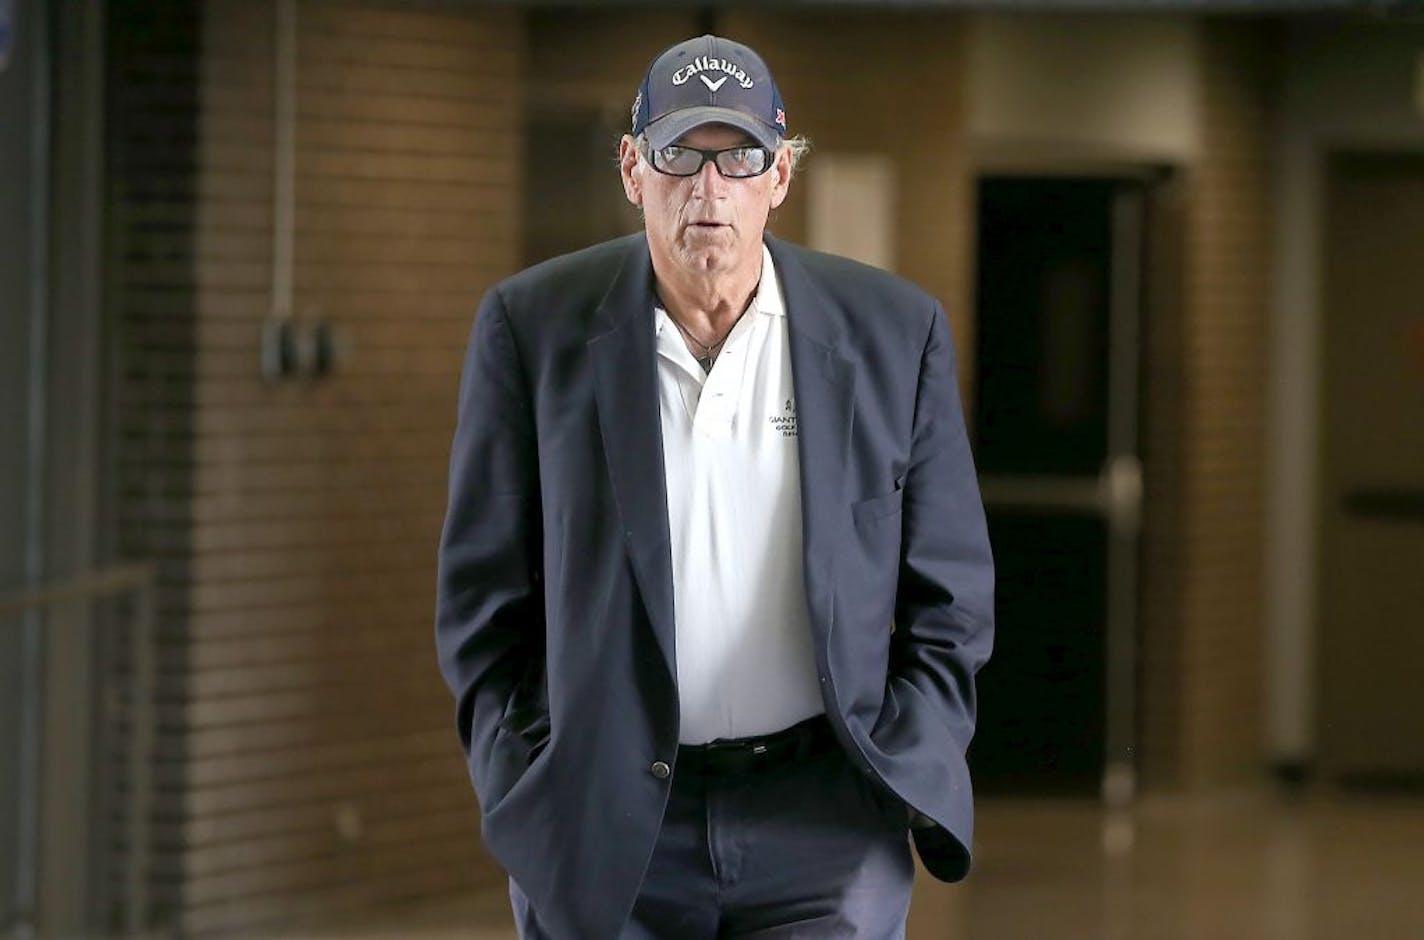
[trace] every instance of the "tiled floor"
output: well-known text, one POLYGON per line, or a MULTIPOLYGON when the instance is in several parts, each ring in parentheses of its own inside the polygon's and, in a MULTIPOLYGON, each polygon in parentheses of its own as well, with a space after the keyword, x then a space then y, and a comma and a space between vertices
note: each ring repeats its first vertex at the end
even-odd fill
MULTIPOLYGON (((980 801, 978 868, 963 886, 941 885, 921 874, 911 914, 910 940, 1031 940, 1424 940, 1424 798, 1330 799, 1312 795, 1295 800, 1255 793, 1199 798, 1149 797, 1130 813, 1111 815, 1086 802, 980 801)), ((514 940, 505 896, 496 894, 366 917, 356 924, 275 935, 274 940, 348 940, 382 938, 418 940, 514 940)))

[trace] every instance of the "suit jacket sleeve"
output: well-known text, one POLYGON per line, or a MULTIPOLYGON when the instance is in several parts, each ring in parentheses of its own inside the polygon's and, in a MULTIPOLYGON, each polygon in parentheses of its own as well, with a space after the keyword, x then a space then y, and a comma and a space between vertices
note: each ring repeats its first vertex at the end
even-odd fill
POLYGON ((456 723, 477 795, 487 809, 491 798, 490 757, 498 727, 518 685, 544 644, 539 490, 532 404, 504 305, 497 288, 487 293, 476 316, 461 377, 457 421, 450 460, 448 506, 439 549, 436 615, 436 644, 440 670, 456 699, 456 723))
MULTIPOLYGON (((992 647, 994 572, 983 509, 956 379, 955 358, 946 315, 936 302, 921 360, 910 457, 903 500, 901 566, 896 601, 890 691, 902 710, 926 710, 941 718, 946 744, 964 752, 969 746, 975 723, 975 674, 987 659, 992 647)), ((916 838, 926 849, 937 836, 951 838, 941 830, 916 828, 916 838)))

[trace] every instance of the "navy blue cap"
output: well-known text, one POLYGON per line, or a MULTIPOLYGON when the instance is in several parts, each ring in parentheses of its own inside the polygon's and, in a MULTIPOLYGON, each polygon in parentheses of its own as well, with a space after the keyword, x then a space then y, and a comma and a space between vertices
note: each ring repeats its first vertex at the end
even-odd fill
POLYGON ((645 134, 653 150, 665 147, 697 127, 715 123, 729 125, 745 132, 772 151, 786 134, 786 120, 781 96, 765 63, 755 51, 744 45, 711 34, 680 42, 658 55, 648 68, 632 108, 632 135, 645 134))

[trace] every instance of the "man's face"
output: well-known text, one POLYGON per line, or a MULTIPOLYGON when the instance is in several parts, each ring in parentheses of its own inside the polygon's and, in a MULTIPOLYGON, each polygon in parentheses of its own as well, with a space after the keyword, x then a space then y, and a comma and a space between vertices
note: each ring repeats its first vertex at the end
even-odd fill
MULTIPOLYGON (((620 150, 620 164, 626 196, 631 203, 642 208, 651 251, 692 274, 705 275, 730 271, 760 256, 763 232, 770 210, 784 202, 790 179, 790 154, 783 148, 775 155, 772 167, 757 177, 725 179, 709 160, 694 177, 675 177, 658 171, 638 156, 632 137, 624 137, 620 150)), ((708 125, 693 130, 676 142, 683 146, 711 150, 755 143, 740 131, 725 125, 708 125)))

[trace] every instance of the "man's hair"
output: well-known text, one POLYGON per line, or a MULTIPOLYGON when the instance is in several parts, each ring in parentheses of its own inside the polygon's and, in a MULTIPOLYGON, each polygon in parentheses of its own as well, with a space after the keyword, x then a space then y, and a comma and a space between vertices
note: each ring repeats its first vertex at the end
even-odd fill
MULTIPOLYGON (((802 160, 810 151, 812 147, 811 141, 803 135, 794 135, 790 137, 780 139, 777 146, 777 153, 784 149, 789 151, 791 159, 791 172, 794 176, 802 160)), ((640 134, 634 139, 636 149, 642 159, 647 159, 648 149, 648 143, 645 134, 640 134)))

